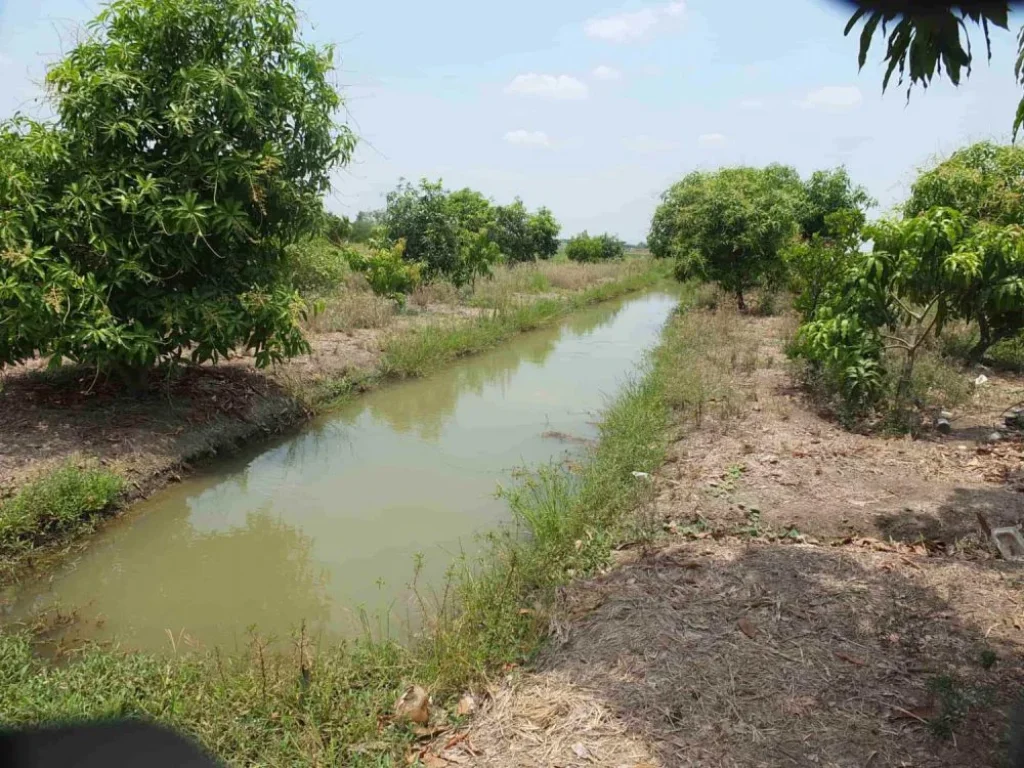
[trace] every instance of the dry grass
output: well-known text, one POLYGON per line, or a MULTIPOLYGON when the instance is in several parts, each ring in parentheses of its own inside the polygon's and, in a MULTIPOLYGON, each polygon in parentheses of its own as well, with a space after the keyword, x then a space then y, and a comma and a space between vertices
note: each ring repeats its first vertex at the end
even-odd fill
POLYGON ((649 266, 649 259, 635 259, 593 264, 582 264, 571 262, 542 262, 539 266, 540 273, 545 276, 553 288, 560 290, 580 290, 600 283, 618 279, 645 271, 649 266))
POLYGON ((439 304, 454 305, 459 303, 459 296, 458 291, 451 283, 443 281, 435 281, 419 285, 409 296, 409 304, 421 308, 439 304))
POLYGON ((325 300, 323 311, 310 319, 308 329, 314 333, 325 333, 343 331, 354 329, 375 329, 388 327, 392 322, 396 313, 396 307, 393 301, 380 297, 368 291, 348 290, 325 300))
POLYGON ((666 397, 669 405, 697 424, 701 424, 708 409, 721 419, 741 416, 747 408, 747 392, 734 384, 738 375, 751 373, 758 365, 757 340, 742 332, 744 318, 733 308, 726 304, 716 311, 692 311, 678 318, 662 352, 681 361, 666 379, 666 397))

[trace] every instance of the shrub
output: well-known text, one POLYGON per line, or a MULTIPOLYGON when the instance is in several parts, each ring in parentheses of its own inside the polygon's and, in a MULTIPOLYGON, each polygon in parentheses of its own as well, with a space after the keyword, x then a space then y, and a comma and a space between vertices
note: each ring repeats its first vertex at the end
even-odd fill
POLYGON ((253 351, 260 366, 309 349, 299 326, 305 303, 286 281, 284 246, 316 230, 331 168, 348 160, 355 143, 350 130, 333 122, 342 100, 328 82, 332 52, 301 43, 295 8, 286 0, 116 0, 97 16, 93 33, 46 74, 57 122, 50 126, 19 119, 0 126, 0 364, 12 364, 38 353, 124 372, 188 355, 196 362, 219 359, 239 346, 253 351))
POLYGON ((413 291, 421 281, 421 266, 416 263, 409 263, 403 258, 405 250, 405 240, 400 240, 394 244, 388 244, 384 239, 371 242, 370 250, 366 253, 354 250, 349 252, 349 262, 352 269, 364 275, 374 293, 397 301, 404 305, 405 296, 413 291))
POLYGON ((825 216, 824 228, 807 238, 794 240, 782 252, 782 258, 788 270, 790 286, 798 295, 794 303, 796 308, 806 320, 812 318, 819 306, 827 302, 838 292, 844 290, 846 277, 859 258, 861 215, 858 211, 842 210, 825 216))
POLYGON ((349 269, 351 257, 349 249, 340 247, 323 237, 305 239, 286 247, 286 257, 291 283, 297 289, 305 293, 326 293, 336 289, 343 284, 349 269))
POLYGON ((599 236, 591 236, 586 231, 569 239, 565 248, 566 257, 572 261, 591 263, 621 258, 625 255, 625 247, 622 241, 615 237, 606 233, 599 236))

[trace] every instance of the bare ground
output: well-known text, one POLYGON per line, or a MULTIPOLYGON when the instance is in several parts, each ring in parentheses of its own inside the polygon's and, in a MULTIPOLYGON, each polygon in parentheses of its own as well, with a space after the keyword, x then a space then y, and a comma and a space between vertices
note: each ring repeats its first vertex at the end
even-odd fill
POLYGON ((309 336, 312 352, 263 371, 255 369, 252 356, 240 356, 218 364, 187 368, 166 379, 154 372, 146 389, 132 396, 118 382, 99 379, 91 373, 71 369, 45 374, 41 360, 0 371, 0 499, 12 493, 25 482, 66 461, 95 460, 118 471, 139 489, 182 465, 244 441, 288 428, 309 413, 300 394, 330 382, 363 380, 377 369, 387 335, 440 319, 457 320, 475 317, 482 311, 471 307, 431 304, 420 308, 415 315, 397 317, 385 327, 313 332, 309 336))
POLYGON ((758 357, 757 367, 734 377, 749 406, 741 416, 709 417, 675 443, 655 481, 657 493, 651 507, 637 514, 668 532, 654 545, 638 545, 618 552, 619 567, 567 589, 552 625, 553 640, 534 669, 511 675, 462 737, 442 742, 425 755, 437 765, 522 766, 827 766, 856 767, 1005 766, 1006 709, 1024 684, 1024 566, 996 558, 980 529, 978 511, 992 524, 1021 523, 1021 442, 1011 434, 993 446, 986 442, 1004 407, 1020 399, 1021 380, 994 375, 957 416, 954 434, 916 439, 851 434, 820 414, 794 385, 781 352, 787 321, 777 318, 747 318, 742 331, 758 357))

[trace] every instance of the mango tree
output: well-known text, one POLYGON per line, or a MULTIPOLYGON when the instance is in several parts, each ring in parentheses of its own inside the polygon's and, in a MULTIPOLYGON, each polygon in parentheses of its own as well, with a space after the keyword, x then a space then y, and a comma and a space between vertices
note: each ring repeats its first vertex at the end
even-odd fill
POLYGON ((972 253, 971 270, 963 273, 952 311, 962 319, 979 325, 979 340, 971 352, 972 359, 979 360, 993 343, 1018 334, 1024 327, 1024 264, 1019 247, 1024 219, 1024 148, 981 142, 957 151, 944 161, 919 175, 904 210, 908 216, 916 216, 938 207, 953 209, 961 214, 965 231, 963 249, 972 253))
POLYGON ((0 126, 0 364, 11 364, 38 353, 129 373, 187 355, 194 363, 219 359, 239 347, 251 350, 260 366, 309 349, 298 326, 305 304, 284 278, 285 246, 321 226, 321 198, 329 186, 329 170, 349 159, 355 143, 351 132, 335 120, 342 99, 328 81, 333 50, 302 43, 295 8, 285 0, 115 0, 98 15, 85 39, 48 72, 46 80, 57 121, 49 125, 17 118, 0 126))
POLYGON ((709 172, 693 172, 665 192, 654 216, 648 242, 654 256, 673 258, 677 261, 677 276, 700 277, 715 282, 735 296, 739 309, 746 310, 745 293, 765 279, 778 275, 782 267, 781 250, 798 232, 797 217, 802 200, 803 191, 799 176, 790 167, 771 165, 765 168, 738 167, 709 172))

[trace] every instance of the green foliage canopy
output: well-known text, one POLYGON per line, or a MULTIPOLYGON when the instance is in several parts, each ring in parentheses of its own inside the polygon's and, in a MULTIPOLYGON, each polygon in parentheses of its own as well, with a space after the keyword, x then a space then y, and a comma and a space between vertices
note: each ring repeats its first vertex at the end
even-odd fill
POLYGON ((979 358, 995 342, 1019 333, 1024 327, 1024 261, 1019 248, 1024 225, 1024 149, 1014 146, 1001 146, 988 142, 980 142, 953 153, 949 158, 919 175, 905 208, 906 216, 919 217, 940 209, 956 210, 963 232, 958 248, 962 265, 956 274, 957 283, 949 289, 949 310, 952 315, 978 324, 981 336, 972 356, 979 358))
POLYGON ((259 366, 308 349, 298 326, 305 304, 284 278, 285 245, 317 229, 330 169, 348 160, 355 144, 351 132, 334 121, 342 100, 328 81, 333 51, 302 43, 295 9, 285 0, 115 0, 90 25, 90 35, 48 72, 47 83, 58 120, 49 126, 17 118, 0 127, 0 365, 43 353, 105 368, 138 369, 187 354, 196 362, 219 359, 240 346, 253 351, 259 366))
POLYGON ((771 165, 764 168, 741 167, 690 173, 664 193, 654 216, 648 242, 654 256, 676 258, 678 266, 677 273, 702 276, 717 283, 736 296, 738 305, 745 308, 744 292, 765 277, 775 275, 782 266, 780 251, 798 232, 798 217, 803 201, 803 188, 797 172, 787 166, 771 165))
POLYGON ((491 265, 502 257, 513 263, 549 257, 557 251, 558 224, 547 209, 543 208, 531 215, 518 197, 511 205, 495 206, 479 192, 469 189, 447 192, 441 181, 433 182, 423 179, 417 187, 404 181, 388 196, 382 222, 391 240, 405 239, 405 259, 424 264, 424 276, 428 279, 444 278, 459 287, 489 273, 491 265))
MULTIPOLYGON (((844 34, 848 35, 861 23, 858 62, 862 69, 876 35, 885 41, 883 91, 887 88, 893 75, 898 73, 897 84, 906 82, 908 98, 914 85, 926 88, 936 76, 945 76, 955 85, 959 85, 963 74, 970 75, 974 59, 970 36, 970 25, 981 29, 987 55, 991 59, 991 28, 1008 29, 1009 4, 1004 2, 976 3, 966 5, 925 3, 907 4, 902 11, 893 4, 883 10, 865 2, 849 19, 844 34)), ((1018 33, 1018 53, 1015 66, 1015 78, 1024 85, 1024 26, 1018 33)), ((1024 120, 1024 97, 1018 105, 1013 127, 1015 137, 1024 120)))
POLYGON ((529 217, 528 224, 529 235, 535 255, 540 259, 550 259, 557 253, 559 248, 558 235, 560 231, 560 226, 551 211, 545 207, 541 207, 537 212, 529 217))
POLYGON ((857 229, 864 224, 867 209, 872 207, 876 204, 863 187, 854 184, 845 168, 840 167, 830 170, 820 170, 813 172, 804 185, 804 193, 802 203, 798 211, 798 222, 803 238, 811 238, 817 235, 826 235, 829 229, 828 217, 836 213, 843 212, 848 213, 842 225, 843 230, 857 229))
POLYGON ((567 240, 565 251, 566 256, 569 260, 578 262, 591 263, 621 258, 625 256, 625 246, 621 240, 607 233, 593 237, 585 231, 567 240))

